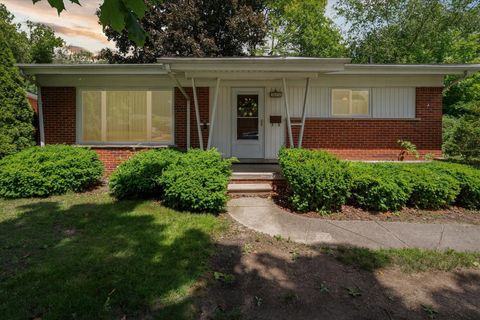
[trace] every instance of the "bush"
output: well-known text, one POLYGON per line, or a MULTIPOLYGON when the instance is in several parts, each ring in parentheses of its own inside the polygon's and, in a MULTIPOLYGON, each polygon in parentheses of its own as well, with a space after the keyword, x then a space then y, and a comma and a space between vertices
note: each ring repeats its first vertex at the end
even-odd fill
POLYGON ((178 160, 181 155, 181 152, 171 149, 156 149, 138 153, 120 165, 111 175, 109 179, 109 186, 111 194, 118 199, 131 198, 162 197, 163 190, 158 179, 167 167, 178 160))
POLYGON ((379 211, 395 211, 400 209, 405 206, 410 195, 410 190, 409 185, 394 173, 394 169, 390 167, 377 164, 354 163, 351 165, 352 179, 352 185, 350 202, 355 206, 368 210, 379 211))
POLYGON ((457 180, 460 186, 460 191, 456 199, 455 203, 460 206, 471 209, 480 209, 480 170, 465 165, 439 162, 430 165, 435 170, 439 170, 450 175, 457 180))
POLYGON ((294 209, 300 211, 316 211, 325 212, 339 209, 349 196, 349 192, 351 183, 351 179, 347 164, 338 160, 338 159, 324 151, 300 149, 292 149, 282 148, 279 153, 279 163, 291 194, 289 198, 294 209))
POLYGON ((230 168, 232 160, 223 160, 220 153, 214 149, 206 151, 196 150, 191 150, 180 157, 178 162, 171 165, 157 180, 164 189, 164 201, 166 205, 179 210, 185 210, 199 212, 219 212, 223 210, 227 201, 227 188, 229 179, 231 172, 230 168))
POLYGON ((439 170, 423 165, 402 165, 402 175, 407 179, 412 190, 408 203, 413 206, 423 209, 437 209, 447 207, 454 202, 460 190, 460 186, 457 180, 449 175, 439 170))
POLYGON ((97 184, 102 176, 103 172, 103 165, 94 151, 81 148, 63 145, 50 145, 43 147, 33 147, 25 150, 13 155, 8 156, 0 160, 0 197, 7 198, 34 197, 43 197, 61 194, 71 191, 78 192, 83 191, 97 184))

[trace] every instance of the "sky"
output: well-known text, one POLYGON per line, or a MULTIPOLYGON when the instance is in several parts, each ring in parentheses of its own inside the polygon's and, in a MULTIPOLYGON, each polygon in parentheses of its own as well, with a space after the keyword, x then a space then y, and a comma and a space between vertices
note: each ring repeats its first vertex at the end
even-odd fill
MULTIPOLYGON (((114 48, 114 43, 107 40, 102 31, 102 27, 98 23, 98 17, 94 14, 103 1, 101 0, 87 0, 81 1, 81 6, 77 5, 65 0, 66 11, 58 15, 56 9, 50 7, 47 0, 42 0, 34 5, 31 0, 0 0, 15 17, 15 22, 24 22, 28 20, 35 22, 39 22, 50 26, 55 30, 56 34, 64 39, 67 45, 71 45, 81 47, 95 53, 106 47, 114 48)), ((326 13, 333 19, 333 11, 332 6, 336 0, 329 0, 326 13)))

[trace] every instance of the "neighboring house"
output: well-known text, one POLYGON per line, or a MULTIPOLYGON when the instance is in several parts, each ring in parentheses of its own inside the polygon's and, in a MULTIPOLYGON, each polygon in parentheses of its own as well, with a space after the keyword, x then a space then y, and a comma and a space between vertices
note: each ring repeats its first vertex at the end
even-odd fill
POLYGON ((172 145, 184 149, 188 147, 215 147, 226 156, 258 162, 275 160, 282 144, 327 149, 344 159, 375 160, 396 160, 400 151, 398 139, 408 140, 415 144, 422 155, 429 153, 441 157, 442 131, 442 88, 445 75, 467 75, 480 70, 480 65, 366 65, 350 64, 350 59, 261 57, 255 58, 159 58, 157 64, 119 65, 98 64, 94 65, 19 65, 25 74, 35 75, 41 91, 39 102, 41 142, 86 145, 95 149, 106 164, 107 172, 111 172, 120 162, 139 149, 172 145), (194 85, 198 94, 192 95, 194 85))

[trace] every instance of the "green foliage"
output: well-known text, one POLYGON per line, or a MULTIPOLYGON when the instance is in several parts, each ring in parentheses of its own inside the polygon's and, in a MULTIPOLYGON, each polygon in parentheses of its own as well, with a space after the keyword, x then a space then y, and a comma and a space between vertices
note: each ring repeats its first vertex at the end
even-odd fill
POLYGON ((231 172, 230 168, 232 160, 223 160, 220 153, 214 149, 203 151, 194 149, 184 154, 179 160, 171 166, 159 177, 159 181, 164 189, 164 201, 166 205, 179 210, 184 210, 198 212, 219 212, 223 210, 228 199, 226 194, 228 182, 231 172))
POLYGON ((406 140, 401 139, 397 141, 397 142, 403 150, 401 152, 399 156, 400 161, 401 160, 404 160, 405 155, 412 155, 417 159, 419 159, 420 156, 418 151, 417 150, 416 145, 411 142, 406 140))
POLYGON ((299 211, 313 211, 326 212, 339 209, 346 201, 349 195, 351 179, 347 164, 337 159, 333 156, 324 151, 301 149, 292 149, 282 148, 279 153, 279 163, 291 193, 290 197, 290 201, 293 207, 299 211))
MULTIPOLYGON (((139 22, 144 16, 147 9, 144 1, 134 0, 104 0, 99 10, 99 19, 101 24, 105 27, 110 27, 117 32, 125 32, 130 40, 135 42, 138 46, 143 46, 146 39, 146 34, 139 22)), ((57 9, 58 14, 65 10, 65 0, 47 0, 51 7, 57 9)), ((81 6, 80 0, 68 0, 70 2, 81 6)), ((35 3, 42 1, 40 0, 31 0, 35 3)))
POLYGON ((214 149, 204 151, 193 149, 185 153, 169 149, 152 150, 139 153, 123 163, 114 171, 110 177, 109 185, 111 194, 119 199, 155 197, 164 200, 165 205, 181 210, 197 212, 218 212, 223 210, 227 200, 226 192, 231 170, 232 159, 223 160, 220 153, 214 149))
POLYGON ((51 145, 44 147, 33 147, 12 155, 6 157, 0 160, 0 197, 7 198, 38 197, 43 197, 61 194, 71 191, 78 192, 83 191, 97 184, 102 176, 103 172, 103 165, 94 151, 81 148, 63 145, 51 145))
POLYGON ((460 187, 459 183, 456 179, 445 173, 432 167, 413 165, 405 165, 402 169, 402 173, 409 182, 409 184, 412 190, 408 201, 409 205, 423 209, 438 209, 446 207, 454 203, 455 200, 460 191, 460 187))
POLYGON ((56 48, 61 47, 64 45, 63 39, 55 36, 55 32, 51 27, 38 23, 34 23, 30 21, 27 21, 27 26, 29 29, 29 34, 30 50, 31 62, 36 63, 52 63, 56 48))
POLYGON ((480 209, 480 170, 471 167, 466 165, 450 163, 440 163, 431 164, 435 168, 432 170, 438 170, 448 174, 456 179, 460 186, 460 191, 456 199, 456 204, 469 209, 480 209))
POLYGON ((112 195, 118 199, 131 198, 156 197, 162 197, 163 191, 158 178, 162 175, 165 169, 171 164, 176 162, 181 155, 180 152, 170 149, 156 149, 154 150, 145 151, 137 154, 121 164, 109 177, 109 188, 112 195))
MULTIPOLYGON (((20 30, 21 26, 22 25, 13 23, 15 17, 9 12, 4 4, 0 3, 0 37, 4 36, 3 37, 6 45, 11 51, 16 62, 21 63, 30 62, 30 54, 28 37, 25 31, 20 30)), ((2 44, 2 49, 6 47, 2 44)))
POLYGON ((480 100, 464 104, 460 107, 461 109, 462 116, 458 118, 450 116, 445 116, 443 124, 443 150, 448 157, 459 157, 468 160, 475 158, 480 158, 480 100))
POLYGON ((157 57, 166 56, 194 56, 198 57, 227 56, 243 56, 247 52, 252 55, 257 46, 263 44, 266 33, 266 23, 264 13, 265 1, 255 0, 228 1, 220 0, 203 1, 197 0, 180 2, 173 0, 145 2, 147 7, 145 16, 140 20, 140 24, 147 34, 147 38, 143 47, 129 38, 130 32, 119 32, 119 29, 107 26, 104 31, 108 38, 115 41, 117 51, 106 49, 102 50, 101 57, 112 63, 141 63, 156 62, 157 57))
POLYGON ((352 176, 351 203, 356 206, 367 210, 380 211, 395 211, 400 209, 405 206, 410 195, 410 186, 398 176, 392 168, 379 165, 362 163, 352 163, 351 168, 352 176))
POLYGON ((346 50, 339 30, 334 25, 332 21, 325 14, 327 2, 324 0, 271 0, 268 1, 266 14, 268 23, 268 44, 258 53, 272 55, 293 55, 317 57, 335 57, 344 56, 346 50))
POLYGON ((23 88, 24 84, 18 70, 14 65, 13 56, 5 42, 2 31, 0 34, 0 46, 3 50, 0 50, 0 98, 0 158, 19 151, 25 148, 33 145, 34 128, 33 123, 33 111, 26 98, 26 94, 23 88))

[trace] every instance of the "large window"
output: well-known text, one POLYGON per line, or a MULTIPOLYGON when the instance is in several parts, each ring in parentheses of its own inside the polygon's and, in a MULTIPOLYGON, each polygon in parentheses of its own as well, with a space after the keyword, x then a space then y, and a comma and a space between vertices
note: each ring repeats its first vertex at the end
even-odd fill
POLYGON ((150 91, 144 90, 84 90, 81 95, 82 103, 82 131, 81 138, 82 142, 103 143, 171 143, 173 139, 173 95, 171 90, 154 90, 150 91))
POLYGON ((369 91, 365 89, 332 89, 332 116, 369 116, 369 91))

